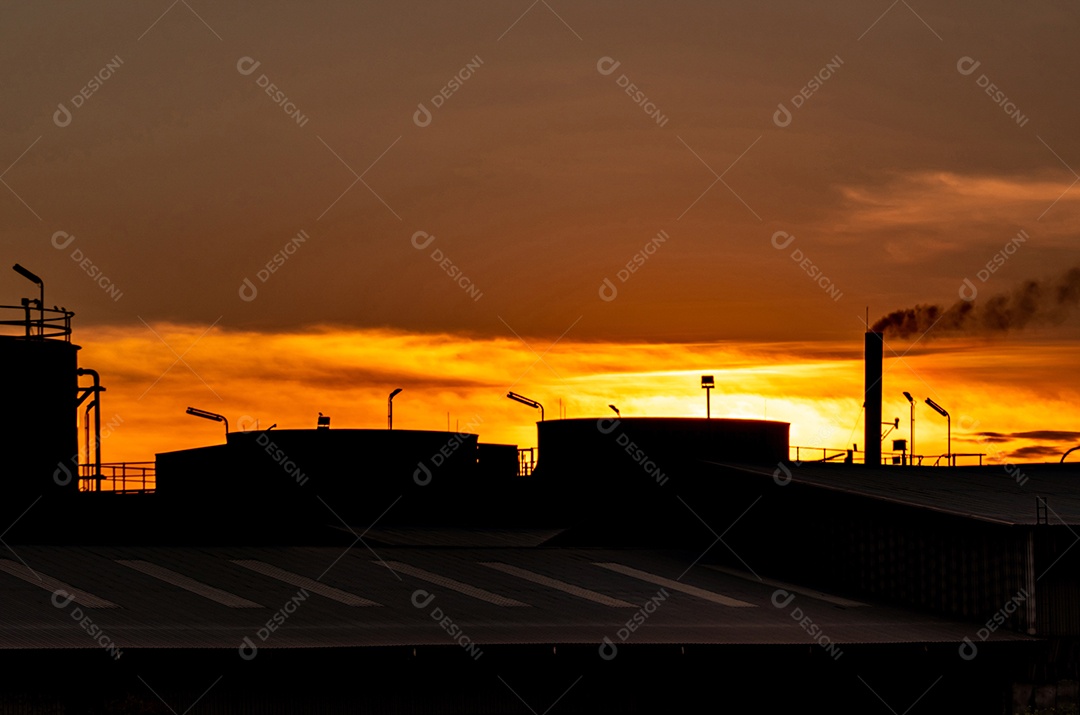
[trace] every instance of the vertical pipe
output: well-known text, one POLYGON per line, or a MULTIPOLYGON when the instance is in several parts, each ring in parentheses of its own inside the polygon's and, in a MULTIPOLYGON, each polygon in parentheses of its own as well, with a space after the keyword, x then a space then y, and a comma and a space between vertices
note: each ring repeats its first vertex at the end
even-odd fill
POLYGON ((914 432, 914 409, 915 403, 912 401, 909 406, 910 410, 909 430, 910 444, 911 464, 914 465, 915 461, 914 432))
POLYGON ((881 440, 883 337, 883 333, 870 331, 865 334, 864 351, 864 370, 865 429, 864 434, 865 464, 877 466, 881 465, 881 440))
MULTIPOLYGON (((94 399, 87 407, 87 417, 90 409, 94 409, 94 471, 96 490, 100 492, 101 480, 101 458, 100 447, 101 439, 100 406, 101 394, 104 390, 100 383, 100 377, 97 371, 84 368, 77 368, 77 376, 90 375, 94 381, 91 390, 94 399)), ((89 442, 87 448, 89 457, 89 442)))

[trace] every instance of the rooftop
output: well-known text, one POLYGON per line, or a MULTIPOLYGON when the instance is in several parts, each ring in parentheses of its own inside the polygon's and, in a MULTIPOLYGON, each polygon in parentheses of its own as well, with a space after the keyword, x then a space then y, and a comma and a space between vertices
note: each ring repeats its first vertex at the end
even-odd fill
POLYGON ((926 467, 893 465, 876 467, 825 463, 785 462, 782 466, 770 467, 735 465, 721 466, 772 479, 779 469, 779 480, 788 479, 784 469, 789 471, 792 482, 983 521, 1006 525, 1080 525, 1080 464, 1028 463, 1008 466, 926 467), (1037 507, 1037 496, 1046 500, 1046 516, 1041 522, 1037 507))
MULTIPOLYGON (((701 553, 574 548, 438 548, 388 547, 366 541, 350 547, 169 548, 155 547, 16 547, 17 558, 0 558, 0 598, 6 614, 0 627, 0 649, 102 647, 79 623, 84 613, 118 648, 239 648, 245 637, 262 648, 455 645, 442 618, 448 618, 474 644, 601 644, 606 636, 614 643, 657 644, 810 644, 816 641, 799 621, 807 617, 831 643, 959 643, 979 626, 814 591, 701 562, 701 553)), ((999 631, 994 640, 1027 640, 1026 636, 999 631)))

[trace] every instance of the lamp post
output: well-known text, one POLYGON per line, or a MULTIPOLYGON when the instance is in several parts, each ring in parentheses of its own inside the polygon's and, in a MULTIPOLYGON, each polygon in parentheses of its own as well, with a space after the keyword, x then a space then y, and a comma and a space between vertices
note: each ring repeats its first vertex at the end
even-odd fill
POLYGON ((947 452, 947 459, 950 466, 953 466, 951 451, 951 418, 948 412, 930 398, 926 398, 925 402, 933 409, 941 415, 947 418, 948 431, 947 452))
POLYGON ((228 420, 222 415, 215 413, 191 407, 188 407, 186 411, 187 414, 205 419, 224 423, 226 436, 228 436, 229 430, 228 420))
POLYGON ((44 302, 43 298, 44 290, 43 280, 35 274, 17 263, 12 267, 15 271, 32 282, 39 286, 39 298, 37 302, 39 311, 39 336, 44 335, 44 302))
POLYGON ((913 464, 915 458, 914 439, 914 414, 915 400, 909 392, 904 391, 903 394, 910 404, 909 432, 910 452, 913 464))
POLYGON ((706 390, 707 400, 707 419, 711 419, 711 389, 715 388, 714 380, 714 376, 710 375, 703 375, 701 378, 701 387, 706 390))
POLYGON ((402 392, 403 388, 396 388, 389 394, 388 401, 388 430, 392 430, 393 416, 393 398, 398 394, 402 392))
POLYGON ((507 398, 528 406, 531 407, 540 409, 541 413, 541 421, 544 421, 544 410, 541 403, 511 391, 507 393, 507 398))
POLYGON ((621 414, 619 410, 615 405, 611 404, 609 404, 609 408, 613 410, 616 413, 617 417, 621 417, 621 414))

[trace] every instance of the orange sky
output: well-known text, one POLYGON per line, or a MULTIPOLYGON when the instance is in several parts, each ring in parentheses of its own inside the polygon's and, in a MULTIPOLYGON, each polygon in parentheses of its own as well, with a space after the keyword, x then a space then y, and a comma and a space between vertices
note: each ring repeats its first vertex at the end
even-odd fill
MULTIPOLYGON (((862 441, 861 400, 862 389, 861 334, 844 343, 726 344, 663 345, 561 341, 552 347, 547 339, 481 339, 375 331, 282 333, 272 336, 157 324, 150 328, 82 331, 82 363, 102 371, 107 389, 102 417, 108 434, 102 450, 106 461, 152 459, 153 453, 221 442, 223 426, 184 415, 187 405, 225 414, 234 430, 255 427, 312 428, 319 411, 332 416, 332 427, 385 428, 387 394, 398 386, 405 390, 394 399, 396 428, 446 430, 448 411, 451 428, 479 433, 482 441, 534 446, 538 412, 504 398, 509 389, 542 402, 548 419, 558 418, 560 401, 567 417, 610 416, 609 404, 615 404, 625 416, 705 416, 704 394, 699 386, 701 374, 714 374, 713 416, 766 418, 791 422, 791 444, 838 448, 862 441)), ((945 452, 945 421, 920 402, 930 396, 953 413, 954 452, 987 452, 989 461, 1007 461, 1022 447, 1044 446, 1056 454, 1080 441, 1078 431, 1062 440, 1015 438, 989 441, 978 434, 1075 429, 1079 412, 1076 385, 1061 385, 1053 376, 1062 364, 1076 364, 1080 349, 1073 343, 956 340, 915 347, 902 358, 885 358, 884 418, 901 417, 900 438, 908 438, 908 404, 901 394, 905 389, 917 396, 916 445, 920 454, 945 452)), ((910 345, 890 342, 888 347, 903 354, 910 345)))
MULTIPOLYGON (((120 459, 206 442, 216 427, 183 416, 186 405, 304 427, 322 410, 338 425, 381 426, 386 392, 400 385, 399 425, 445 429, 445 420, 482 418, 484 439, 531 444, 528 413, 502 397, 508 388, 538 397, 555 416, 561 397, 573 416, 602 414, 613 400, 629 414, 690 415, 701 409, 700 372, 717 374, 717 413, 792 420, 794 441, 846 445, 858 419, 862 321, 920 304, 951 305, 972 280, 982 301, 1078 265, 1080 96, 1070 90, 1080 66, 1076 8, 1067 5, 830 3, 607 0, 596 3, 375 0, 145 3, 40 1, 0 10, 0 49, 7 68, 0 131, 0 249, 46 279, 46 304, 73 308, 85 365, 102 370, 119 424, 106 449, 120 459), (181 353, 212 325, 187 357, 201 380, 180 363, 148 390, 175 357, 147 326, 181 353)), ((1029 331, 975 337, 928 335, 886 378, 887 401, 905 388, 971 417, 1003 451, 1040 446, 1016 433, 1070 429, 1075 417, 1066 394, 1080 339, 1075 302, 1029 331)), ((917 445, 944 452, 943 431, 930 412, 918 420, 917 445)), ((16 304, 33 286, 0 270, 0 303, 16 304)), ((884 414, 905 417, 906 406, 886 401, 884 414)))

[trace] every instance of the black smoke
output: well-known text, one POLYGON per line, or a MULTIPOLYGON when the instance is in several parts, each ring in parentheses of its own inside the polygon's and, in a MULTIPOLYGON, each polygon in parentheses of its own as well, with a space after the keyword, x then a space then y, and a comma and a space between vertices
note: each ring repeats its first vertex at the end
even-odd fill
POLYGON ((1028 326, 1061 324, 1080 304, 1080 266, 1076 266, 1056 277, 1039 280, 1026 280, 1010 291, 968 301, 962 299, 947 308, 941 305, 924 304, 894 311, 882 317, 873 324, 872 330, 894 337, 928 336, 951 334, 986 334, 1020 330, 1028 326))

